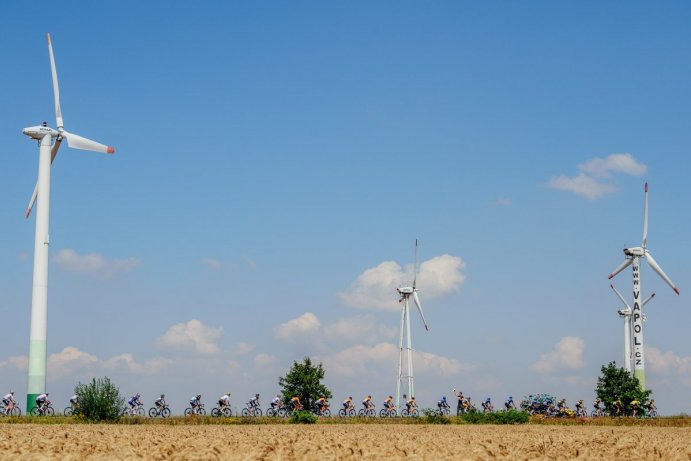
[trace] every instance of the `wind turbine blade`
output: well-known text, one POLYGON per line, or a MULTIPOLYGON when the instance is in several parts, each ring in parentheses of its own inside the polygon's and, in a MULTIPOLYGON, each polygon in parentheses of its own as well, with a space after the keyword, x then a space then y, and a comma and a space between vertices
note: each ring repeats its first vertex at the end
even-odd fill
POLYGON ((116 151, 114 148, 91 140, 75 134, 64 131, 63 130, 62 134, 67 140, 68 145, 72 148, 85 150, 105 153, 112 154, 116 151))
POLYGON ((415 245, 414 264, 414 275, 413 286, 413 290, 415 290, 416 284, 417 268, 418 248, 418 241, 416 238, 415 245))
POLYGON ((649 302, 655 297, 655 293, 652 293, 647 299, 643 301, 642 306, 644 306, 649 302))
POLYGON ((648 184, 646 181, 645 186, 645 191, 644 214, 644 218, 643 235, 642 244, 643 248, 647 248, 647 243, 648 221, 648 184))
POLYGON ((60 105, 59 96, 59 89, 56 69, 52 46, 50 34, 47 34, 50 61, 55 103, 56 123, 58 130, 63 129, 63 122, 60 105))
POLYGON ((419 297, 416 291, 413 291, 413 295, 414 301, 419 312, 426 330, 428 331, 429 329, 425 319, 422 307, 420 302, 419 297))
POLYGON ((679 295, 679 290, 661 268, 650 253, 646 251, 646 258, 650 266, 670 287, 674 290, 677 295, 679 295))
MULTIPOLYGON (((37 182, 25 214, 25 218, 28 219, 35 203, 37 197, 38 187, 38 179, 37 182)), ((56 156, 60 145, 62 141, 58 138, 54 144, 51 153, 51 165, 54 160, 56 156)))
POLYGON ((611 284, 610 286, 622 302, 623 303, 625 307, 630 308, 630 307, 625 299, 619 291, 611 284))
POLYGON ((619 273, 630 265, 631 265, 633 260, 628 258, 619 266, 609 275, 608 279, 611 279, 619 273))

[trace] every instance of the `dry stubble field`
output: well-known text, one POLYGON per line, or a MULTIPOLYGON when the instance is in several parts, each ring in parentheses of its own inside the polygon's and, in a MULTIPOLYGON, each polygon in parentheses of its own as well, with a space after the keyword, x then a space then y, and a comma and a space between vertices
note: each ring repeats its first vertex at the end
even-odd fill
POLYGON ((176 459, 318 460, 341 459, 518 459, 636 459, 691 460, 691 427, 592 427, 524 425, 520 426, 458 425, 402 425, 366 424, 299 426, 295 425, 195 426, 124 425, 68 425, 2 424, 0 428, 0 460, 45 459, 81 460, 86 459, 145 459, 149 460, 176 459))

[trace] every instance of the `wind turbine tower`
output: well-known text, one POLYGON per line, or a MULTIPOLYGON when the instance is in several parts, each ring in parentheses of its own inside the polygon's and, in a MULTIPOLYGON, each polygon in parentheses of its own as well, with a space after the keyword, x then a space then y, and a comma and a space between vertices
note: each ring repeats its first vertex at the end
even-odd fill
POLYGON ((648 249, 647 244, 648 218, 648 182, 645 187, 644 216, 642 246, 626 248, 623 251, 625 255, 625 261, 619 266, 609 275, 609 279, 611 279, 630 265, 632 266, 633 284, 633 307, 631 308, 632 324, 633 348, 632 359, 634 363, 634 375, 639 381, 641 388, 645 389, 644 345, 643 342, 643 324, 640 267, 640 261, 643 257, 652 269, 679 295, 679 290, 661 268, 657 263, 648 249))
MULTIPOLYGON (((619 315, 623 320, 624 332, 624 367, 628 373, 632 373, 632 343, 631 339, 632 327, 632 309, 620 292, 612 285, 609 285, 624 305, 624 308, 617 311, 619 315)), ((652 293, 646 300, 644 300, 641 307, 645 307, 654 297, 656 293, 652 293)), ((642 313, 643 321, 647 320, 645 314, 642 313)))
POLYGON ((46 390, 47 315, 49 239, 49 221, 51 166, 63 139, 67 141, 68 146, 72 148, 113 154, 114 148, 98 143, 65 130, 60 106, 58 81, 50 34, 47 35, 54 95, 56 122, 56 129, 48 127, 46 121, 38 126, 23 128, 22 133, 39 142, 39 162, 37 183, 26 211, 26 218, 28 218, 35 203, 36 209, 34 263, 32 297, 28 375, 27 414, 35 404, 35 397, 46 390))
POLYGON ((400 296, 399 303, 402 303, 400 326, 398 374, 396 393, 396 406, 400 408, 400 392, 403 379, 406 379, 408 384, 408 397, 414 397, 414 382, 411 333, 410 320, 410 301, 411 295, 420 315, 426 331, 430 330, 426 322, 416 286, 418 242, 416 238, 415 246, 414 271, 414 278, 412 286, 407 286, 396 288, 400 296), (404 349, 403 345, 404 331, 404 327, 407 339, 405 352, 407 355, 407 376, 403 376, 403 365, 404 349))

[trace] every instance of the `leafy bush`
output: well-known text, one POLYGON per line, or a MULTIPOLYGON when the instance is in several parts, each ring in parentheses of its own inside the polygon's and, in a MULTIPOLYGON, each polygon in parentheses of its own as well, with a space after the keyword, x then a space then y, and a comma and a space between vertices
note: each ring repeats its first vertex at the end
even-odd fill
POLYGON ((426 408, 428 409, 423 409, 423 413, 425 417, 425 422, 428 424, 450 424, 451 422, 447 416, 441 415, 432 409, 426 408))
POLYGON ((124 405, 124 398, 120 397, 119 389, 110 381, 107 376, 102 379, 93 379, 91 383, 87 384, 79 383, 75 388, 75 394, 77 395, 79 403, 74 410, 74 415, 93 422, 106 421, 115 421, 119 419, 124 405))
POLYGON ((607 366, 603 365, 601 368, 602 375, 598 378, 597 386, 595 390, 598 397, 603 401, 606 410, 612 415, 615 411, 614 403, 618 398, 622 402, 624 414, 630 414, 631 410, 630 402, 636 400, 643 404, 649 400, 652 390, 643 390, 637 378, 633 376, 625 368, 618 368, 614 362, 610 362, 607 366))
POLYGON ((316 424, 318 417, 312 413, 308 411, 304 411, 299 411, 295 412, 291 415, 290 422, 292 424, 316 424))
POLYGON ((460 417, 460 420, 466 423, 473 424, 527 424, 530 420, 528 413, 516 410, 511 410, 509 411, 504 411, 488 413, 474 412, 470 412, 460 417))

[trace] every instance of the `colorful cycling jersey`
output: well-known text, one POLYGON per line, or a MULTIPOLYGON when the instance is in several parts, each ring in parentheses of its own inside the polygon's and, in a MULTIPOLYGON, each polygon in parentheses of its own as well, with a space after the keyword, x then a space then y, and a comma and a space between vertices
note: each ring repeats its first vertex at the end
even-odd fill
POLYGON ((139 397, 135 396, 131 397, 128 403, 129 403, 129 405, 133 406, 137 404, 139 400, 139 397))
POLYGON ((277 405, 279 404, 281 400, 280 397, 277 396, 273 398, 271 402, 272 405, 277 405))
POLYGON ((46 400, 47 400, 48 395, 44 393, 36 397, 36 401, 38 402, 42 402, 46 400))
POLYGON ((2 397, 3 401, 12 402, 14 401, 14 398, 12 394, 11 393, 4 396, 2 397))
POLYGON ((224 394, 224 395, 220 397, 219 401, 222 401, 227 404, 228 403, 230 398, 228 394, 224 394))

